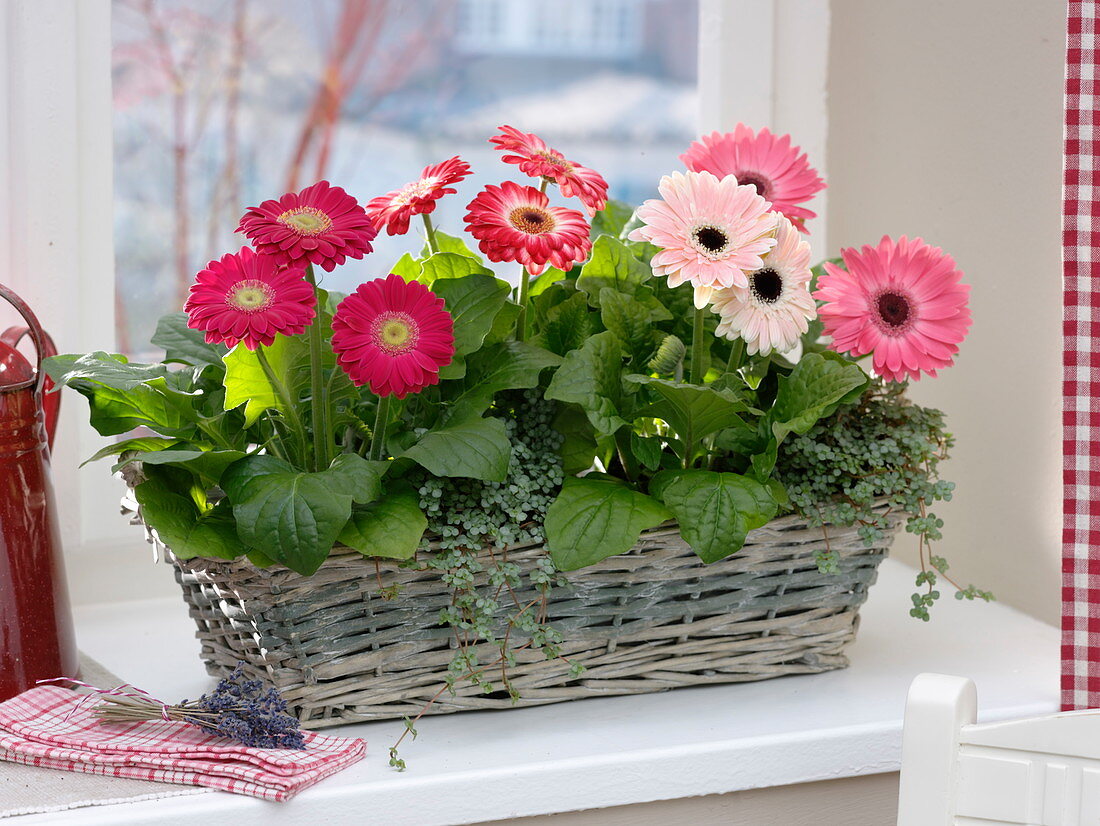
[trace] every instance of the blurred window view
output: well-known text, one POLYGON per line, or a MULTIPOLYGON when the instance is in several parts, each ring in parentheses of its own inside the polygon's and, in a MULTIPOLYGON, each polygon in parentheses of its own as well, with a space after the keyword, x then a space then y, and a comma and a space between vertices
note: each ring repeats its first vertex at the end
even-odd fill
MULTIPOLYGON (((432 218, 442 231, 461 235, 464 207, 483 185, 521 177, 514 166, 502 164, 487 140, 502 123, 535 133, 569 157, 604 174, 614 198, 636 203, 655 194, 659 176, 680 167, 677 157, 694 137, 696 116, 697 2, 686 0, 311 0, 113 0, 116 299, 117 348, 142 359, 153 355, 148 342, 160 314, 180 309, 196 271, 208 261, 245 243, 234 231, 245 207, 326 178, 364 202, 415 179, 425 165, 459 154, 473 166, 474 175, 441 202, 432 218)), ((374 253, 325 277, 325 287, 342 291, 384 273, 407 250, 419 250, 418 223, 406 237, 378 236, 374 253)))

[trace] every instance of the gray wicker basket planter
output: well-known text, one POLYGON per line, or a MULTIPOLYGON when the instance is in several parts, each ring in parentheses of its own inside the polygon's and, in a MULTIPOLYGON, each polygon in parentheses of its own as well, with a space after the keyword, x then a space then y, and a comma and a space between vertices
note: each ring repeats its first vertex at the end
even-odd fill
MULTIPOLYGON (((684 686, 750 681, 843 668, 848 663, 842 649, 855 638, 860 608, 895 535, 901 515, 890 517, 893 529, 879 545, 866 549, 854 528, 828 527, 828 546, 840 556, 839 574, 820 574, 813 554, 826 548, 825 532, 794 516, 782 517, 751 533, 742 551, 709 566, 699 561, 671 523, 646 532, 633 550, 569 575, 570 586, 553 590, 547 617, 564 634, 563 655, 587 668, 579 678, 571 676, 568 664, 528 650, 519 651, 508 678, 522 695, 517 704, 504 692, 487 695, 471 685, 459 683, 453 696, 444 690, 428 712, 433 714, 545 704, 588 697, 654 692, 684 686)), ((307 729, 417 714, 440 689, 455 647, 450 629, 438 623, 438 613, 452 598, 436 571, 408 570, 382 560, 380 568, 354 551, 337 547, 316 574, 307 578, 280 566, 261 571, 246 561, 175 558, 147 528, 148 538, 165 551, 195 622, 203 659, 210 674, 224 677, 242 660, 247 670, 277 686, 307 729), (383 600, 381 588, 400 583, 398 596, 383 600)), ((510 548, 507 557, 526 573, 544 552, 539 547, 510 548)), ((522 603, 538 594, 516 590, 522 603)), ((496 656, 483 651, 482 663, 496 656)))

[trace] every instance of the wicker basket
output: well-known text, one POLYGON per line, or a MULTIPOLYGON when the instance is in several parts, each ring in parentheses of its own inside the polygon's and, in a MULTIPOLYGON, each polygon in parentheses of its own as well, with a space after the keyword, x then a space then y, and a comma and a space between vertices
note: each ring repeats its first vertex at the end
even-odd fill
MULTIPOLYGON (((587 669, 578 679, 563 660, 548 660, 531 649, 519 651, 508 678, 522 697, 516 704, 504 691, 488 695, 465 682, 440 695, 428 713, 510 708, 590 697, 652 692, 685 686, 749 681, 846 667, 843 649, 855 636, 860 608, 894 537, 900 516, 890 515, 891 530, 882 542, 867 549, 854 528, 827 528, 828 546, 839 554, 839 574, 820 574, 813 554, 826 548, 826 532, 789 515, 751 533, 742 551, 708 566, 699 561, 671 524, 646 532, 633 550, 569 575, 570 585, 552 592, 547 619, 564 634, 563 655, 587 669)), ((383 562, 380 568, 354 551, 337 547, 315 575, 307 578, 279 566, 261 571, 246 561, 180 560, 166 552, 194 620, 208 672, 222 677, 243 660, 248 671, 274 682, 307 729, 416 714, 440 691, 455 646, 450 629, 438 623, 439 610, 450 603, 451 593, 435 571, 416 571, 383 562), (383 600, 380 589, 399 583, 398 596, 383 600)), ((508 558, 526 574, 544 552, 538 547, 510 548, 508 558)), ((534 589, 516 592, 522 602, 536 597, 534 589)), ((480 662, 492 662, 496 649, 481 652, 480 662)), ((155 535, 147 529, 148 538, 163 549, 155 535)))

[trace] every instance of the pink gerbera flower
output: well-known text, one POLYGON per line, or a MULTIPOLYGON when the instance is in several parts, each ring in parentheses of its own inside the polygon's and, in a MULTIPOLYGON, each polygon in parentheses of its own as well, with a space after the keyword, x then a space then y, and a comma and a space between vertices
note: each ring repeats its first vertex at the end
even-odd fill
POLYGON ((960 283, 962 274, 950 256, 918 239, 901 238, 895 241, 885 235, 877 247, 866 246, 841 250, 846 270, 827 263, 814 297, 825 304, 819 310, 825 333, 833 337, 831 349, 858 357, 872 352, 874 371, 889 380, 919 379, 922 371, 934 377, 938 369, 950 365, 972 322, 967 302, 970 286, 960 283))
POLYGON ((246 245, 237 253, 226 254, 220 259, 209 262, 197 275, 184 308, 188 315, 188 327, 204 331, 207 343, 224 343, 231 348, 241 340, 249 350, 271 345, 276 334, 291 336, 303 332, 315 316, 315 294, 300 268, 281 268, 273 258, 257 254, 246 245))
POLYGON ((453 317, 444 307, 444 301, 418 282, 407 282, 395 273, 385 278, 364 283, 338 305, 333 320, 332 346, 339 364, 357 386, 369 383, 371 391, 380 396, 396 396, 399 400, 439 382, 439 369, 451 363, 455 350, 453 317))
POLYGON ((574 263, 584 260, 591 249, 590 228, 583 215, 576 211, 549 205, 548 197, 534 188, 505 181, 499 186, 488 185, 468 206, 468 213, 465 217, 466 228, 479 242, 479 248, 492 262, 519 261, 531 275, 539 275, 548 263, 564 271, 571 269, 574 263))
POLYGON ((585 206, 590 216, 605 208, 608 194, 608 183, 601 175, 593 170, 568 160, 558 151, 549 147, 536 135, 522 132, 510 126, 499 126, 500 134, 489 139, 496 148, 510 154, 503 155, 502 160, 507 163, 516 164, 523 173, 533 177, 540 177, 557 183, 562 194, 567 197, 577 197, 585 206))
POLYGON ((457 156, 448 160, 425 168, 419 179, 385 195, 373 199, 366 205, 366 211, 376 226, 385 228, 388 235, 398 235, 408 232, 410 216, 433 212, 438 199, 447 194, 452 194, 457 191, 449 186, 465 179, 471 172, 469 165, 457 156))
POLYGON ((801 231, 805 232, 804 220, 816 217, 815 213, 799 205, 812 197, 826 186, 799 147, 791 146, 790 135, 776 136, 765 127, 756 134, 744 124, 738 124, 732 133, 714 132, 695 141, 679 159, 692 171, 709 171, 719 177, 733 175, 740 184, 751 184, 778 211, 784 214, 801 231))
POLYGON ((747 274, 763 267, 762 256, 774 247, 778 214, 768 210, 768 203, 749 185, 739 185, 732 176, 720 180, 709 172, 675 173, 661 178, 658 191, 664 200, 646 200, 636 213, 643 224, 628 235, 631 240, 650 242, 662 249, 651 258, 654 274, 667 277, 671 287, 692 283, 696 308, 706 307, 715 289, 728 288, 746 289, 749 285, 747 274))
POLYGON ((782 353, 791 351, 808 330, 808 322, 817 316, 816 306, 808 288, 812 275, 810 267, 810 247, 787 218, 781 218, 776 236, 777 244, 763 259, 763 267, 747 274, 748 289, 722 289, 714 291, 712 309, 721 317, 715 333, 733 340, 739 338, 745 341, 748 354, 768 355, 775 350, 782 353))
POLYGON ((321 181, 297 193, 289 193, 276 200, 267 200, 257 207, 251 207, 241 219, 238 230, 252 240, 257 252, 274 257, 280 263, 305 267, 309 262, 330 271, 350 258, 361 258, 372 250, 371 242, 377 234, 377 230, 360 204, 340 187, 333 187, 326 181, 321 181))

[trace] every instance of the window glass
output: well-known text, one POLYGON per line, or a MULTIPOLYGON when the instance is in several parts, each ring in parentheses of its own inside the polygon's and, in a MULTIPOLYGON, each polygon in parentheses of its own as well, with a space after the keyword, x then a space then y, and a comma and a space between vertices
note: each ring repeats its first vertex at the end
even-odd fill
MULTIPOLYGON (((459 154, 473 166, 474 175, 440 203, 434 218, 439 229, 458 234, 465 206, 483 185, 520 177, 515 167, 502 164, 487 140, 502 123, 537 134, 568 157, 597 170, 608 179, 612 197, 634 202, 653 196, 660 175, 680 167, 677 156, 695 136, 697 3, 675 0, 311 0, 113 0, 115 203, 118 349, 142 357, 152 355, 147 343, 159 315, 180 308, 195 272, 210 259, 245 243, 234 231, 244 208, 326 177, 364 202, 416 178, 423 166, 459 154)), ((344 291, 385 272, 417 239, 381 235, 372 254, 326 275, 326 287, 344 291)))

